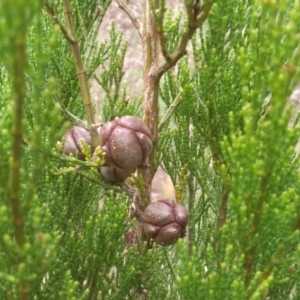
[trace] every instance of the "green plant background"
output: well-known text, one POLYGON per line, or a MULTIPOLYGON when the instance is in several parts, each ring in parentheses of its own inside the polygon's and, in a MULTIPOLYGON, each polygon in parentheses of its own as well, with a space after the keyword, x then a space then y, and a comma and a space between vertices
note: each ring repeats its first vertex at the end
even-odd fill
MULTIPOLYGON (((106 184, 99 177, 95 168, 82 165, 75 159, 64 160, 56 146, 68 127, 75 122, 67 111, 82 120, 86 119, 71 49, 56 20, 65 26, 61 1, 1 0, 0 5, 0 177, 0 299, 253 299, 299 299, 300 257, 299 238, 300 218, 299 161, 295 149, 299 136, 297 121, 291 124, 292 108, 285 104, 299 80, 300 1, 215 1, 207 21, 193 36, 188 53, 175 67, 165 74, 160 85, 161 121, 165 111, 178 98, 180 103, 162 129, 157 153, 159 163, 170 175, 180 197, 190 214, 187 237, 171 247, 164 248, 154 245, 153 249, 140 253, 135 246, 126 250, 123 234, 135 224, 129 217, 131 199, 117 187, 106 184), (227 208, 226 223, 224 216, 223 204, 227 208), (19 199, 16 217, 15 199, 19 199), (21 150, 18 157, 18 142, 21 150)), ((72 4, 75 29, 90 84, 101 86, 101 95, 92 94, 101 101, 98 119, 105 121, 127 114, 142 116, 142 86, 128 89, 122 82, 127 44, 115 25, 111 26, 107 40, 97 44, 97 30, 111 1, 73 0, 72 4)), ((168 9, 165 14, 164 27, 167 38, 167 49, 171 52, 176 48, 184 27, 185 14, 168 9)), ((126 67, 126 72, 135 76, 136 71, 126 67)))

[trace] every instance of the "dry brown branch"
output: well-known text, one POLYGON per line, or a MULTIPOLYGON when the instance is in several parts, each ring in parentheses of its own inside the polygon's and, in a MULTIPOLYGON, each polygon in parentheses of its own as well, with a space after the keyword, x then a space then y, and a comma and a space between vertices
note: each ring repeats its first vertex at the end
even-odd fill
POLYGON ((129 1, 117 0, 116 1, 117 3, 120 9, 121 9, 127 14, 135 28, 137 29, 140 36, 142 39, 142 32, 143 24, 141 20, 139 15, 135 12, 133 8, 130 6, 129 1))
POLYGON ((81 94, 85 109, 87 118, 88 126, 90 130, 92 137, 94 147, 98 144, 98 138, 96 129, 92 126, 95 122, 92 105, 86 73, 83 64, 81 57, 78 41, 77 41, 73 23, 72 16, 72 9, 70 0, 63 0, 64 7, 64 11, 67 29, 68 34, 72 40, 69 42, 73 55, 75 63, 76 70, 79 82, 81 94))
MULTIPOLYGON (((143 72, 144 86, 144 97, 143 104, 144 120, 149 127, 151 131, 153 143, 153 150, 150 156, 146 161, 143 167, 139 170, 143 176, 147 196, 150 197, 152 179, 156 169, 157 165, 156 149, 159 138, 158 126, 159 106, 159 84, 163 74, 176 65, 181 57, 187 53, 186 48, 189 41, 197 29, 204 23, 208 16, 211 7, 214 1, 207 1, 202 7, 198 0, 192 5, 186 0, 186 7, 188 19, 186 31, 182 35, 178 48, 171 56, 167 50, 167 40, 164 34, 163 22, 165 10, 165 6, 164 1, 156 0, 155 1, 147 0, 144 3, 144 21, 142 35, 142 41, 144 60, 143 72), (159 62, 160 53, 164 55, 165 61, 162 65, 159 62)), ((141 198, 137 204, 142 212, 145 208, 145 201, 141 198)), ((129 11, 129 16, 131 20, 135 20, 132 14, 132 11, 129 11)), ((141 235, 137 235, 138 244, 140 244, 141 235)), ((142 231, 138 223, 137 233, 142 231)), ((121 2, 124 8, 124 1, 118 0, 119 6, 121 2)))
POLYGON ((211 8, 214 2, 213 0, 207 2, 201 7, 198 0, 194 5, 187 4, 189 1, 185 1, 187 15, 188 17, 188 28, 182 36, 177 51, 171 55, 170 59, 160 66, 157 72, 157 77, 161 77, 163 74, 176 65, 180 58, 187 54, 186 48, 188 43, 192 37, 196 30, 202 26, 206 20, 209 14, 211 8))

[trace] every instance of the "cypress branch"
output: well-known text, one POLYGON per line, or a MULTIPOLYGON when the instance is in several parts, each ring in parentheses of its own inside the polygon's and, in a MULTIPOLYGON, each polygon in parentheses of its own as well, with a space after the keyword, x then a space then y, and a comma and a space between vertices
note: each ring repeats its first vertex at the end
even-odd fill
POLYGON ((82 61, 78 41, 77 41, 74 27, 72 17, 72 9, 70 0, 63 0, 64 7, 64 11, 67 29, 68 34, 72 40, 68 39, 73 55, 74 59, 79 82, 81 94, 85 109, 87 118, 88 126, 92 136, 94 146, 98 145, 98 138, 96 130, 92 126, 95 122, 91 99, 90 98, 90 94, 85 70, 82 61))

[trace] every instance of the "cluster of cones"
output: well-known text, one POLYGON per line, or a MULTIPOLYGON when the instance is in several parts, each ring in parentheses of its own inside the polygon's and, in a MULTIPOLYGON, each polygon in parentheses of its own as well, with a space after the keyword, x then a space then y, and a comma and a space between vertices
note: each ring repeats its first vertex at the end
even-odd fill
MULTIPOLYGON (((103 124, 97 129, 99 145, 105 154, 105 164, 99 168, 99 172, 106 181, 113 183, 123 181, 133 173, 137 167, 141 165, 150 154, 152 150, 152 141, 150 129, 141 119, 134 116, 125 116, 103 124)), ((180 238, 185 236, 188 219, 188 214, 185 208, 181 205, 174 202, 171 198, 175 198, 174 188, 172 182, 166 173, 159 169, 152 183, 152 201, 146 208, 141 218, 146 236, 157 244, 164 246, 172 245, 180 238)), ((82 151, 82 142, 92 147, 92 138, 89 131, 80 125, 74 125, 64 135, 65 142, 63 151, 65 155, 72 155, 84 161, 85 157, 82 151)))

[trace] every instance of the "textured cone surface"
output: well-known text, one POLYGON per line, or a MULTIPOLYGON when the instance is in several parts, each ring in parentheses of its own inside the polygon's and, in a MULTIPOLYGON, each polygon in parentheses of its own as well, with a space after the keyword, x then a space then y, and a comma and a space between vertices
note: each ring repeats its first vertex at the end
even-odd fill
POLYGON ((143 156, 143 160, 150 155, 150 154, 152 150, 152 141, 147 135, 143 133, 137 132, 136 135, 138 139, 142 150, 143 156))
POLYGON ((64 138, 65 138, 64 149, 63 153, 66 155, 70 155, 71 153, 74 157, 75 156, 77 155, 79 159, 84 159, 84 155, 82 154, 81 147, 81 141, 83 141, 88 145, 92 146, 92 139, 90 134, 89 131, 79 125, 74 125, 65 133, 64 138))
POLYGON ((124 127, 130 128, 132 130, 136 132, 140 132, 145 134, 150 137, 151 137, 151 133, 149 128, 140 118, 133 116, 125 116, 115 120, 119 123, 118 124, 124 127))
POLYGON ((116 167, 104 166, 105 167, 100 167, 100 172, 102 176, 106 181, 111 182, 118 182, 123 181, 132 174, 134 170, 130 169, 121 169, 116 167))
POLYGON ((175 221, 183 228, 185 228, 186 227, 188 222, 187 213, 186 209, 181 205, 177 204, 179 205, 175 205, 174 209, 175 221))
POLYGON ((147 207, 144 214, 144 221, 157 226, 161 227, 171 222, 174 222, 174 217, 173 208, 166 204, 160 201, 149 204, 147 207))
POLYGON ((182 238, 182 227, 178 224, 174 222, 173 222, 161 228, 159 232, 153 240, 158 244, 164 246, 168 246, 174 244, 181 236, 182 238))
POLYGON ((186 232, 186 228, 188 221, 188 214, 185 208, 181 204, 176 204, 173 200, 169 199, 164 199, 156 202, 150 203, 145 210, 143 216, 144 227, 144 231, 147 237, 152 239, 158 244, 164 246, 168 246, 174 244, 180 237, 184 237, 186 232))
POLYGON ((138 163, 138 165, 142 162, 143 158, 143 154, 142 149, 134 131, 118 126, 116 126, 109 138, 109 142, 110 153, 112 158, 116 165, 120 167, 125 169, 135 167, 138 163))
POLYGON ((99 143, 105 153, 106 153, 105 158, 107 165, 113 166, 124 169, 133 169, 139 166, 143 161, 152 151, 152 143, 150 130, 142 120, 133 116, 126 116, 106 123, 102 127, 99 136, 99 143))

